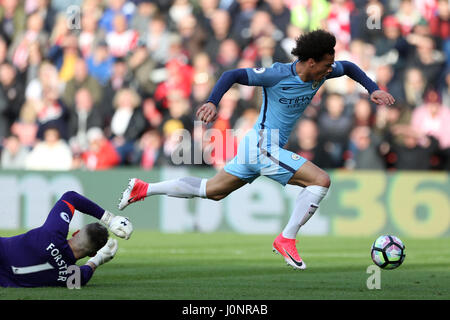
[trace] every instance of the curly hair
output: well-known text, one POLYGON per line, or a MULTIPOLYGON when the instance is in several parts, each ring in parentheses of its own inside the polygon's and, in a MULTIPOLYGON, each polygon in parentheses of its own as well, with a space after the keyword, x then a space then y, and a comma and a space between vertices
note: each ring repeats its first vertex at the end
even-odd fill
POLYGON ((291 52, 292 55, 297 56, 300 61, 305 61, 311 58, 316 61, 321 61, 326 54, 334 54, 335 52, 334 48, 336 44, 336 39, 334 35, 326 31, 322 30, 316 30, 311 32, 305 33, 300 36, 296 39, 296 46, 291 52))

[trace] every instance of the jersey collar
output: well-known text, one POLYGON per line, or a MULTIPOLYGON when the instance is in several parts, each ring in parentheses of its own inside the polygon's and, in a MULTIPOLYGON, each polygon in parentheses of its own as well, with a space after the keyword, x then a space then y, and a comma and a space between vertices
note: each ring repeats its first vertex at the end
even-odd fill
POLYGON ((291 71, 293 75, 293 76, 297 76, 297 74, 295 68, 296 64, 301 60, 298 59, 294 61, 291 65, 291 71))

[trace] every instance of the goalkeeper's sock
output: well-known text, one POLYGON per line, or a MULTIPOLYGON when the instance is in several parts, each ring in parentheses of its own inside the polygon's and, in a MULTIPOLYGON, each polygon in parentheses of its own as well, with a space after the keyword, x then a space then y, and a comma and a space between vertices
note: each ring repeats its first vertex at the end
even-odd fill
POLYGON ((191 198, 195 197, 206 198, 206 185, 207 179, 205 179, 194 177, 185 177, 182 178, 171 180, 155 183, 149 183, 147 191, 147 196, 156 195, 165 195, 173 197, 182 198, 191 198))
POLYGON ((296 200, 293 212, 287 224, 282 233, 284 238, 295 239, 298 232, 301 226, 302 226, 312 217, 319 205, 320 201, 324 198, 328 191, 328 188, 320 186, 309 186, 301 190, 296 200))

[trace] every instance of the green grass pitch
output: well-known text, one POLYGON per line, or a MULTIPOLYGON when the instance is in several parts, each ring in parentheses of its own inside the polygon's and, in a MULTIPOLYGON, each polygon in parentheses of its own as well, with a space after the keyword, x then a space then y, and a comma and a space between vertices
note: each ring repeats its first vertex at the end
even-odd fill
MULTIPOLYGON (((308 237, 299 235, 298 249, 309 268, 299 272, 287 266, 281 256, 273 254, 271 245, 275 235, 246 235, 227 233, 203 234, 199 233, 169 234, 137 230, 129 241, 119 239, 119 250, 114 260, 98 269, 88 285, 76 291, 63 288, 42 288, 28 289, 0 288, 0 299, 105 299, 206 300, 262 300, 343 299, 450 299, 450 272, 449 239, 402 239, 406 246, 406 260, 397 270, 381 270, 381 289, 368 290, 366 283, 368 276, 367 267, 372 264, 370 257, 370 246, 375 238, 308 237)), ((17 233, 2 231, 1 236, 9 236, 17 233)))

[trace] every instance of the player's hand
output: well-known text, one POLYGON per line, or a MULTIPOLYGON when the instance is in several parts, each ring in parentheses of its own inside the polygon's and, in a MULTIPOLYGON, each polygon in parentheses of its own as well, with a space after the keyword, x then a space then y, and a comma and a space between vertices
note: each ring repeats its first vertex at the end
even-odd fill
POLYGON ((102 215, 101 221, 107 226, 109 230, 117 236, 121 238, 123 238, 127 240, 129 239, 133 231, 133 226, 131 222, 130 222, 128 218, 121 216, 116 216, 113 214, 107 211, 106 210, 103 216, 102 215))
POLYGON ((218 115, 217 109, 215 105, 210 102, 206 102, 208 103, 203 104, 197 111, 196 115, 199 120, 204 122, 206 124, 215 121, 218 115))
POLYGON ((118 247, 118 242, 116 239, 112 239, 110 238, 104 247, 103 247, 98 251, 96 255, 87 261, 88 263, 92 263, 97 267, 112 260, 114 257, 117 251, 118 247))
POLYGON ((371 101, 372 101, 377 104, 382 105, 387 105, 389 106, 395 103, 395 100, 392 95, 387 92, 380 90, 376 90, 370 95, 371 101))
POLYGON ((120 216, 115 216, 117 217, 114 217, 109 227, 110 231, 114 233, 117 236, 124 239, 128 240, 130 237, 133 231, 133 227, 131 222, 130 222, 128 218, 120 216))

